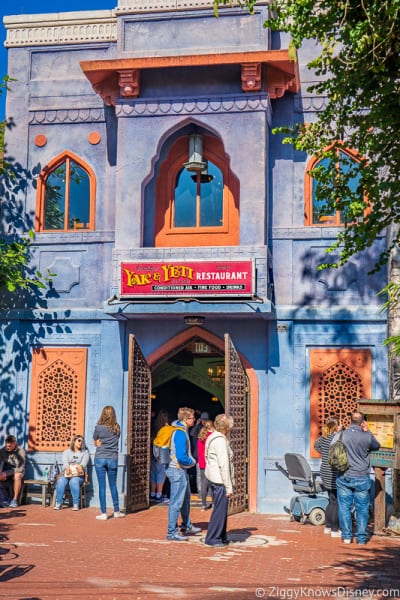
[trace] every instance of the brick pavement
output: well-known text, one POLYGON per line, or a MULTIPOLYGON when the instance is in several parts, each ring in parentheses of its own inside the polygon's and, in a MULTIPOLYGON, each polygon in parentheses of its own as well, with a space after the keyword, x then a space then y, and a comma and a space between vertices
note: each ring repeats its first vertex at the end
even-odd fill
MULTIPOLYGON (((159 506, 119 519, 100 522, 95 519, 97 509, 89 508, 76 512, 66 509, 59 512, 33 504, 13 509, 0 509, 0 597, 9 600, 75 600, 79 597, 85 600, 167 600, 171 598, 186 600, 242 600, 259 597, 292 598, 319 598, 328 595, 341 598, 371 597, 373 589, 377 597, 400 597, 400 538, 373 536, 366 548, 355 545, 344 546, 339 539, 333 539, 323 533, 323 528, 289 521, 287 515, 265 515, 244 513, 228 517, 228 536, 233 542, 226 548, 209 548, 201 542, 202 536, 192 536, 189 542, 170 542, 166 541, 167 506, 159 506)), ((210 513, 192 508, 192 519, 195 524, 206 528, 210 513)))

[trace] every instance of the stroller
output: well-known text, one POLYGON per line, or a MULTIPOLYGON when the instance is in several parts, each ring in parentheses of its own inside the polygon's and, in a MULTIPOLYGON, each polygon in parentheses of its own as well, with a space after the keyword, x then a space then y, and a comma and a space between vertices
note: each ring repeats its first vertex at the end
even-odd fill
POLYGON ((308 521, 314 525, 324 525, 325 521, 325 511, 329 501, 323 487, 322 482, 316 482, 319 472, 312 472, 309 463, 302 455, 293 453, 285 453, 284 458, 286 465, 286 470, 277 462, 275 464, 279 471, 283 473, 292 483, 296 495, 291 498, 289 509, 285 508, 289 513, 291 521, 297 520, 304 524, 308 521))

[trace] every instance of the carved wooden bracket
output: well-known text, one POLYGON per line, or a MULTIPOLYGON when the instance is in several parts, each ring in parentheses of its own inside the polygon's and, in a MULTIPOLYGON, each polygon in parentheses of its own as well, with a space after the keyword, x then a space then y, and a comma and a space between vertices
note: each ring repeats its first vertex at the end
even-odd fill
POLYGON ((248 64, 241 64, 241 72, 242 90, 245 92, 261 91, 261 63, 250 63, 248 64))
POLYGON ((271 99, 282 98, 287 91, 294 92, 298 91, 298 83, 296 79, 295 73, 291 73, 269 64, 265 64, 264 83, 264 89, 268 92, 271 99))
POLYGON ((119 82, 120 93, 122 97, 127 98, 134 98, 139 96, 139 87, 140 69, 128 69, 126 70, 119 70, 119 82))
POLYGON ((282 97, 286 91, 296 93, 300 87, 299 73, 297 59, 293 60, 289 55, 288 50, 271 50, 267 51, 239 52, 220 54, 204 54, 172 56, 164 56, 86 61, 81 62, 81 68, 97 93, 101 96, 107 105, 115 104, 116 100, 121 98, 132 99, 138 97, 140 93, 139 79, 141 69, 160 69, 182 67, 193 67, 236 64, 241 66, 241 84, 243 92, 256 92, 263 89, 269 93, 272 99, 282 97))

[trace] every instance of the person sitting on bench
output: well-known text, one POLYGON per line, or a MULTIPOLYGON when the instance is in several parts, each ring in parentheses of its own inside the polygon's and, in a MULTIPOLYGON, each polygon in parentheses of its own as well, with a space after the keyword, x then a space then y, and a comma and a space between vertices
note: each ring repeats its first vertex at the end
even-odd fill
POLYGON ((71 441, 70 447, 63 452, 63 472, 56 481, 56 502, 53 510, 61 510, 63 499, 66 487, 69 483, 73 504, 72 510, 77 511, 80 507, 80 490, 85 480, 85 474, 90 455, 86 447, 82 435, 75 435, 71 441))
POLYGON ((17 508, 21 494, 26 462, 26 454, 24 449, 17 444, 17 441, 14 435, 7 435, 5 442, 5 447, 0 450, 0 481, 8 481, 12 482, 12 489, 13 497, 9 504, 10 508, 17 508))

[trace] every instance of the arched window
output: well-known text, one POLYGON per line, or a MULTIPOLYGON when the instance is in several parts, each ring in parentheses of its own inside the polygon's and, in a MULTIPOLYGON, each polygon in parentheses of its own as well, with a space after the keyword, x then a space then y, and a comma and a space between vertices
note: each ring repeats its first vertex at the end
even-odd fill
POLYGON ((221 141, 210 135, 203 135, 203 160, 206 166, 200 173, 187 170, 184 165, 188 161, 189 136, 185 135, 181 137, 172 145, 168 155, 160 167, 157 183, 155 221, 155 246, 181 247, 235 245, 239 245, 239 187, 237 179, 230 170, 228 160, 221 141))
MULTIPOLYGON (((332 226, 338 226, 342 225, 350 220, 344 211, 333 211, 328 213, 326 207, 326 201, 318 195, 318 188, 322 184, 310 175, 310 171, 320 166, 327 168, 330 164, 331 158, 325 157, 321 159, 314 157, 309 162, 306 169, 305 180, 305 225, 332 226)), ((359 185, 360 179, 357 166, 360 162, 360 159, 356 153, 346 148, 337 147, 335 150, 336 157, 335 162, 335 168, 337 172, 348 173, 352 173, 347 184, 352 192, 356 192, 359 185)))
POLYGON ((95 196, 95 177, 92 169, 76 156, 69 152, 64 152, 48 164, 41 172, 38 182, 38 192, 37 231, 66 231, 89 230, 94 229, 95 196))

